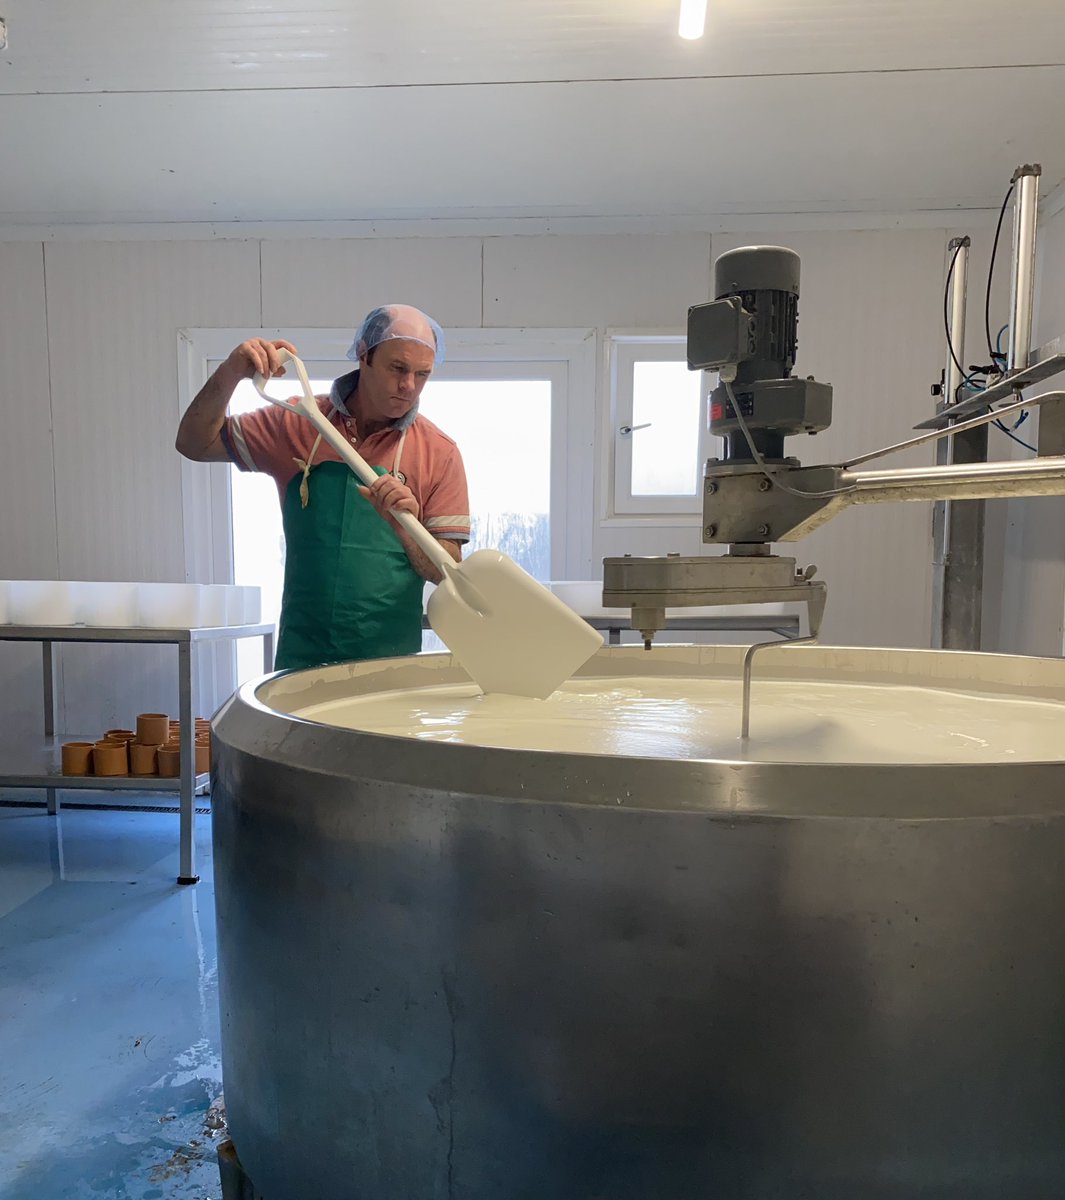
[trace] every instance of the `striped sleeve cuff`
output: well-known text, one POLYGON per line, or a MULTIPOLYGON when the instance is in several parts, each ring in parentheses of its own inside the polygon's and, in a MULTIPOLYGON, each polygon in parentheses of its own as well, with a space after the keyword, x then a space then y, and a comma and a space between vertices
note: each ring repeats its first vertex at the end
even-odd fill
POLYGON ((223 425, 221 434, 226 450, 236 466, 241 470, 254 471, 258 470, 249 450, 241 428, 239 416, 230 416, 223 425))
POLYGON ((471 522, 469 515, 445 515, 426 519, 425 524, 427 529, 437 537, 462 543, 469 542, 471 522))

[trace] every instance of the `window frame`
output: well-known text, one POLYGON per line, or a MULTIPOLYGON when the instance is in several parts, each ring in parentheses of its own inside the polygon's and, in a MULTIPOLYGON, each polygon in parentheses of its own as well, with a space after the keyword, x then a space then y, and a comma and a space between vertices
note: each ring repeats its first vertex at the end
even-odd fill
MULTIPOLYGON (((642 332, 609 330, 606 339, 606 376, 609 390, 608 423, 604 431, 605 473, 607 481, 607 517, 621 520, 669 518, 672 523, 701 523, 702 505, 701 472, 697 472, 695 492, 687 495, 633 495, 631 490, 633 437, 638 436, 638 429, 626 435, 621 432, 624 427, 633 425, 633 367, 639 361, 685 362, 686 335, 674 331, 642 332)), ((697 461, 704 462, 719 452, 720 439, 710 436, 707 417, 710 391, 716 384, 715 373, 701 372, 697 461)))

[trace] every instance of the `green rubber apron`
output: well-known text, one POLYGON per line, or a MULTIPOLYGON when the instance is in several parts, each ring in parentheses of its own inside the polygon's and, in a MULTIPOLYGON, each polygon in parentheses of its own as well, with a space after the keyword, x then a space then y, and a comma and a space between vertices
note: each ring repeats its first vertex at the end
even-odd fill
MULTIPOLYGON (((333 662, 413 654, 420 650, 424 582, 414 569, 392 523, 382 518, 358 489, 358 481, 346 463, 329 461, 310 467, 319 442, 287 486, 282 507, 286 552, 284 584, 275 669, 303 668, 333 662)), ((398 471, 402 440, 393 470, 398 471)))

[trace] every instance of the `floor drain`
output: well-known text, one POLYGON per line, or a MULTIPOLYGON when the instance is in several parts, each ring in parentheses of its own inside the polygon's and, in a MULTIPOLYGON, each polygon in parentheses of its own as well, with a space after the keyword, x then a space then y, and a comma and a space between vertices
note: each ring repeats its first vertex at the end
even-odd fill
MULTIPOLYGON (((89 803, 77 801, 63 801, 60 805, 60 811, 68 809, 120 812, 124 811, 145 812, 180 813, 179 806, 89 803)), ((37 801, 0 799, 0 807, 13 808, 47 808, 46 803, 37 801)), ((209 807, 196 806, 193 811, 199 815, 209 815, 211 811, 209 807)))

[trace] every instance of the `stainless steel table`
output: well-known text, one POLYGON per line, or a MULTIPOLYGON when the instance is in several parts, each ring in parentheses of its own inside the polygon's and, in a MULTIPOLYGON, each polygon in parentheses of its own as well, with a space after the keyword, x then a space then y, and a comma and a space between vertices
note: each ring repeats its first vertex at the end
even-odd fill
POLYGON ((262 636, 264 673, 273 670, 274 625, 263 623, 249 625, 190 628, 0 625, 0 641, 29 641, 42 642, 44 737, 35 743, 0 744, 0 787, 45 788, 49 814, 58 813, 57 789, 173 791, 179 792, 179 884, 198 883, 194 860, 194 795, 197 788, 209 784, 209 775, 195 775, 194 724, 192 709, 192 645, 206 642, 262 636), (55 643, 95 643, 176 644, 178 655, 180 744, 180 772, 178 778, 69 776, 62 773, 60 748, 63 741, 84 740, 73 734, 56 734, 55 673, 55 643))

